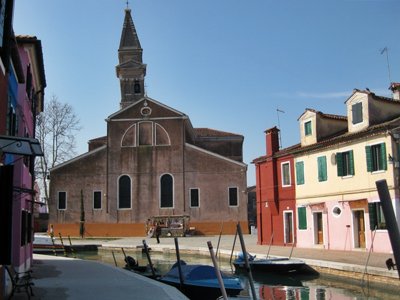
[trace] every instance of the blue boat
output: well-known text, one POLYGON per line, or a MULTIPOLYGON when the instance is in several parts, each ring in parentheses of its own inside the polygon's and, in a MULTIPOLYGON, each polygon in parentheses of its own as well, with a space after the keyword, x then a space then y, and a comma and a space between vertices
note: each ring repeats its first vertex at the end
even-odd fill
MULTIPOLYGON (((216 299, 222 295, 216 273, 216 269, 212 266, 195 264, 190 266, 181 260, 182 284, 181 282, 179 268, 177 262, 170 270, 170 271, 160 278, 160 281, 177 288, 189 298, 192 300, 199 299, 216 299)), ((232 296, 238 295, 243 289, 243 287, 238 277, 221 272, 227 295, 232 296)))

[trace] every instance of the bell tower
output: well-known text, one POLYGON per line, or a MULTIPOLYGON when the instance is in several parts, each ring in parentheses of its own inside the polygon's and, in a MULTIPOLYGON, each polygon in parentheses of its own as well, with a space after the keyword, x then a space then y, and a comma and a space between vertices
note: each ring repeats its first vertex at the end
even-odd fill
POLYGON ((125 10, 125 15, 118 53, 119 63, 116 67, 116 74, 120 81, 121 98, 120 107, 121 109, 143 98, 145 94, 144 78, 146 74, 146 64, 143 64, 142 55, 143 50, 141 47, 131 15, 131 9, 127 8, 125 10))

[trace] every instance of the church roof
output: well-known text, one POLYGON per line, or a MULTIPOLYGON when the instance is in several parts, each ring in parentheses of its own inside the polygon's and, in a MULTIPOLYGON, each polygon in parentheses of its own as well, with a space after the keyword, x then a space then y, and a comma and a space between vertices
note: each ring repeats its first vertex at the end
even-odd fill
POLYGON ((137 49, 142 49, 137 34, 131 15, 131 11, 129 8, 125 9, 125 18, 124 20, 120 43, 119 50, 136 48, 137 49))
POLYGON ((238 137, 242 137, 242 135, 222 131, 208 128, 194 128, 195 134, 196 132, 197 137, 231 137, 235 136, 238 137))

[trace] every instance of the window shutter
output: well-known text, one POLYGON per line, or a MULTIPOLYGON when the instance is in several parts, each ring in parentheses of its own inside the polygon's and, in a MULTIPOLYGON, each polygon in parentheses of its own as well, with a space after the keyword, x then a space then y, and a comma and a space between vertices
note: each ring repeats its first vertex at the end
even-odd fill
POLYGON ((377 221, 376 204, 374 203, 368 203, 369 216, 370 228, 371 231, 375 230, 375 227, 376 229, 378 224, 377 221))
POLYGON ((307 223, 306 212, 306 208, 304 207, 298 207, 298 229, 307 229, 307 223))
POLYGON ((366 158, 367 170, 368 172, 372 172, 372 159, 371 146, 366 146, 365 148, 366 154, 366 158))
POLYGON ((304 162, 300 161, 302 162, 296 162, 296 176, 297 184, 299 185, 304 184, 304 162))
POLYGON ((305 133, 305 135, 311 135, 312 133, 311 125, 311 121, 307 121, 309 122, 304 123, 305 133))
POLYGON ((362 110, 362 103, 360 102, 353 105, 352 106, 352 123, 355 124, 359 123, 363 121, 362 110))
POLYGON ((354 159, 353 150, 352 150, 350 151, 349 152, 349 173, 350 175, 354 175, 355 174, 354 165, 354 159))
POLYGON ((336 157, 337 171, 337 175, 339 176, 343 176, 343 162, 342 153, 336 153, 336 157))
POLYGON ((326 160, 326 156, 321 156, 323 157, 318 157, 318 180, 321 181, 326 181, 327 179, 327 173, 326 160))
POLYGON ((381 162, 382 170, 387 170, 387 166, 386 151, 386 147, 385 143, 382 143, 381 146, 381 156, 380 158, 381 162))

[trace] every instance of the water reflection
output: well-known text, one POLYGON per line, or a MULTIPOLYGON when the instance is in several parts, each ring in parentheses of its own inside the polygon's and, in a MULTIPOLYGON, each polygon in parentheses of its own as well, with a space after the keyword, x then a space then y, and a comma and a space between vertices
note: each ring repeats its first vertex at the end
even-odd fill
MULTIPOLYGON (((343 300, 350 299, 354 300, 359 299, 398 299, 398 294, 389 291, 374 289, 367 289, 361 285, 357 280, 345 279, 328 275, 309 274, 305 275, 285 275, 261 273, 253 273, 254 283, 258 299, 263 300, 278 299, 301 300, 306 300, 310 299, 317 300, 331 299, 343 300)), ((80 258, 100 261, 120 267, 124 267, 124 256, 121 250, 115 250, 113 256, 111 251, 89 252, 78 253, 78 257, 80 258)), ((157 252, 151 252, 151 258, 153 263, 157 270, 162 274, 166 273, 176 261, 176 257, 175 252, 167 250, 163 253, 157 252)), ((212 265, 211 257, 189 253, 181 253, 181 258, 189 263, 195 263, 212 265)), ((135 258, 139 263, 139 265, 148 265, 147 256, 139 251, 129 250, 125 249, 126 254, 135 258)), ((233 268, 229 263, 229 259, 221 258, 219 260, 222 272, 233 272, 233 268)), ((248 279, 245 274, 238 274, 241 279, 245 287, 242 295, 249 295, 250 289, 248 279)))

